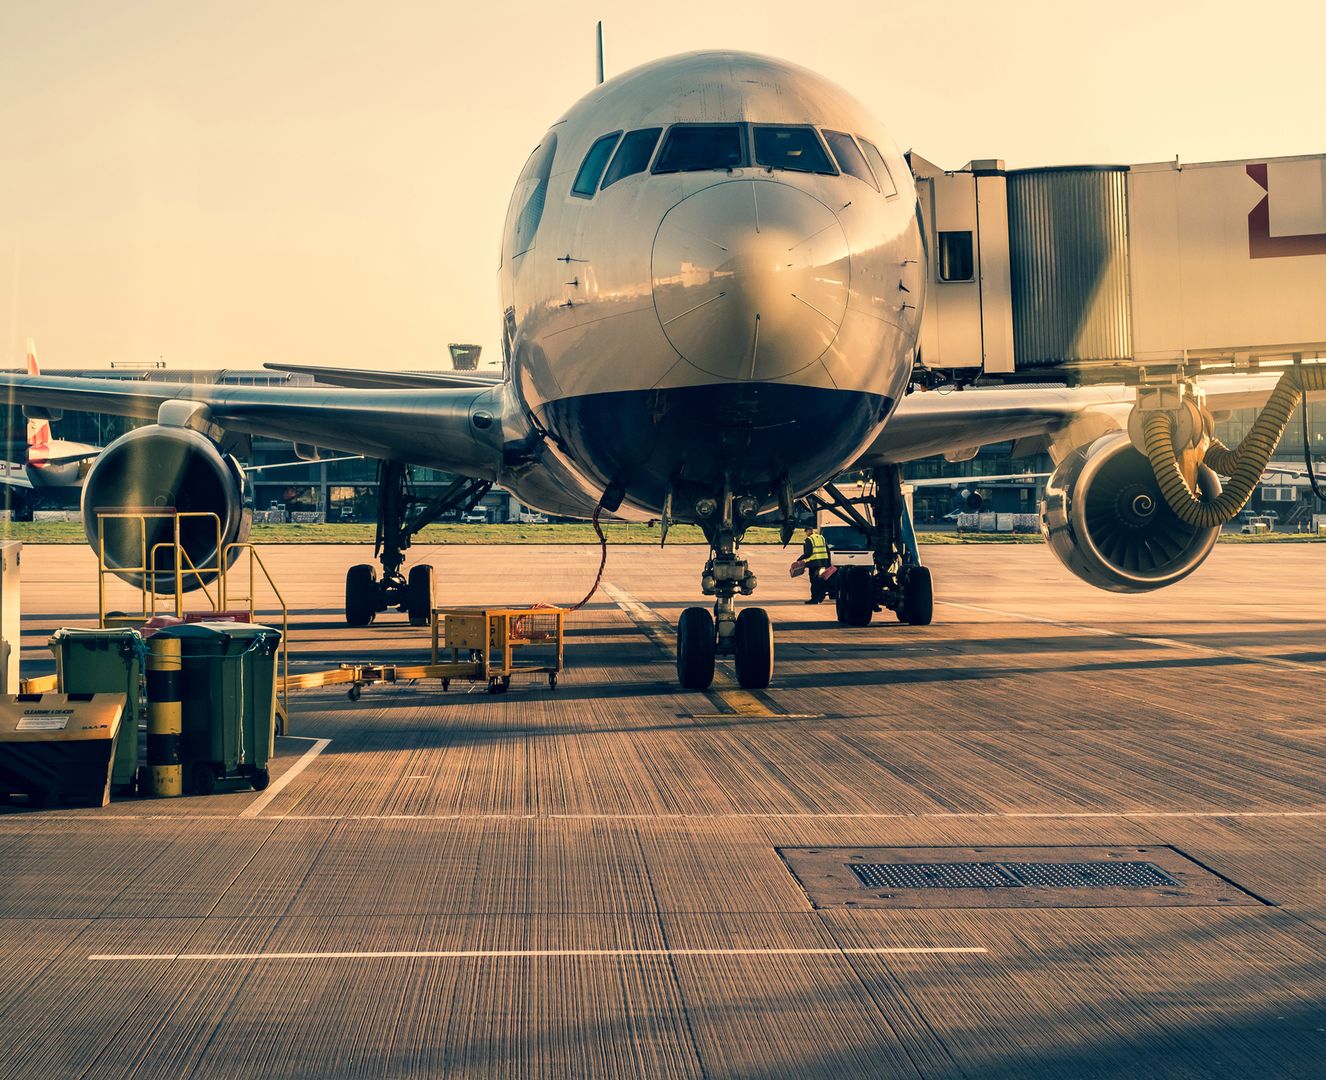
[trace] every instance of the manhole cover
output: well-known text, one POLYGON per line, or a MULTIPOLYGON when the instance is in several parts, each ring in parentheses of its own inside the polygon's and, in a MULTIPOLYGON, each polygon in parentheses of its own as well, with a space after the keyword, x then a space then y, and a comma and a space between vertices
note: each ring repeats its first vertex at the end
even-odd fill
POLYGON ((957 848, 779 848, 779 853, 815 907, 903 908, 1189 906, 1267 903, 1172 847, 1091 847, 957 848))

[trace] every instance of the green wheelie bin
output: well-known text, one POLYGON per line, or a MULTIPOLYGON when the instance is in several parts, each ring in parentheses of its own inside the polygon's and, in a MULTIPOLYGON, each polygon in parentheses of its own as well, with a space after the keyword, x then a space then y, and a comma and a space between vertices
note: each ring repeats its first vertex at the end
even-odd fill
POLYGON ((140 752, 140 725, 145 719, 142 691, 142 678, 146 644, 140 634, 132 628, 106 629, 60 628, 48 642, 56 660, 58 692, 69 694, 117 693, 124 697, 125 705, 114 745, 110 790, 118 794, 141 793, 140 752))
POLYGON ((181 760, 186 791, 202 795, 214 793, 218 780, 247 780, 255 790, 263 790, 269 782, 268 763, 274 751, 277 663, 281 631, 261 625, 226 622, 202 622, 165 627, 157 635, 180 640, 181 760))

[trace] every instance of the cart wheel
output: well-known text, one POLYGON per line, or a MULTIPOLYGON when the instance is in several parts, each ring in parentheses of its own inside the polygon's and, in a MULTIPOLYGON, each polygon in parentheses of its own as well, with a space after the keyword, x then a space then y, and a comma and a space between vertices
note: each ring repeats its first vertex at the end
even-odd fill
POLYGON ((501 677, 501 693, 506 693, 510 687, 511 679, 509 675, 501 677))
POLYGON ((362 691, 359 684, 353 684, 347 692, 347 696, 350 701, 357 701, 360 699, 362 691))
POLYGON ((558 677, 556 672, 550 672, 548 676, 548 682, 550 690, 556 690, 558 685, 558 677))
POLYGON ((250 778, 253 790, 261 792, 268 787, 270 780, 269 770, 265 768, 260 768, 253 771, 250 778))
POLYGON ((217 777, 214 767, 210 762, 198 762, 192 771, 193 789, 194 795, 209 796, 215 794, 217 777))
POLYGON ((491 677, 488 682, 487 687, 487 692, 494 695, 501 692, 500 685, 500 680, 496 677, 491 677))

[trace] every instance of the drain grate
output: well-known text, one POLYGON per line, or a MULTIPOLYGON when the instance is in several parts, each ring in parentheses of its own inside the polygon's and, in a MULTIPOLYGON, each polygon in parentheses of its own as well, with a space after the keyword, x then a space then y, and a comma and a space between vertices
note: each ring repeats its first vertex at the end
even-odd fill
POLYGON ((949 863, 935 863, 847 864, 863 886, 869 888, 983 888, 1018 887, 1020 883, 1005 869, 996 863, 953 862, 949 863))
POLYGON ((1152 862, 1096 862, 980 863, 970 862, 930 863, 846 863, 863 887, 908 889, 931 888, 943 889, 964 888, 1167 888, 1181 887, 1180 883, 1152 862))
POLYGON ((1046 862, 1009 864, 1008 868, 1025 886, 1053 888, 1181 888, 1180 882, 1150 862, 1132 862, 1098 861, 1054 863, 1046 862))
POLYGON ((776 850, 815 908, 844 907, 856 909, 1061 908, 1141 907, 1255 904, 1267 902, 1202 864, 1169 846, 1039 846, 919 847, 781 847, 776 850))

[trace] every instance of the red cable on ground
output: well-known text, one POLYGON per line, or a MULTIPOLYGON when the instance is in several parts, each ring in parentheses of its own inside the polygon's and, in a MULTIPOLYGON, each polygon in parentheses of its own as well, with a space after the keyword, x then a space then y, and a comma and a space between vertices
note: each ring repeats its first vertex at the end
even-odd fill
POLYGON ((606 565, 607 551, 607 540, 598 520, 603 507, 601 503, 596 508, 592 518, 592 524, 601 546, 601 558, 597 575, 591 588, 584 598, 568 609, 568 613, 576 611, 588 603, 598 590, 601 583, 606 565))

